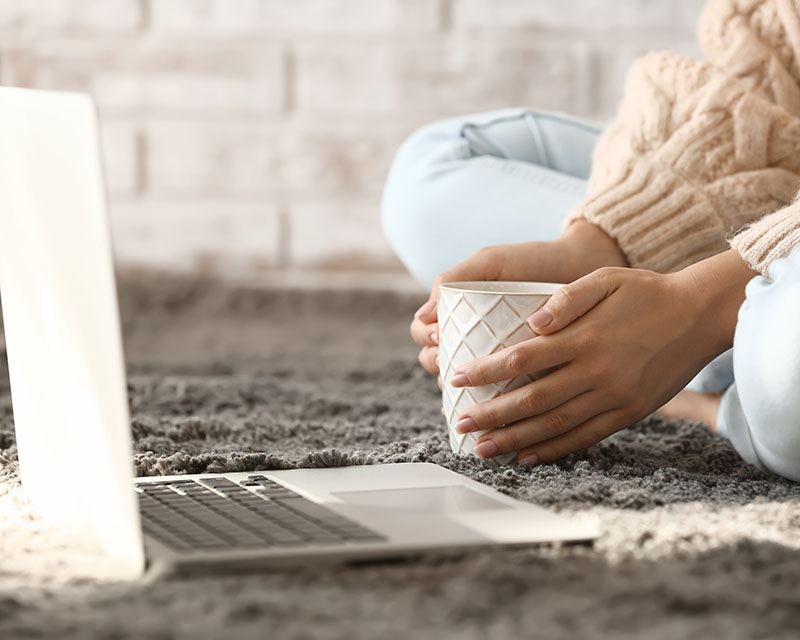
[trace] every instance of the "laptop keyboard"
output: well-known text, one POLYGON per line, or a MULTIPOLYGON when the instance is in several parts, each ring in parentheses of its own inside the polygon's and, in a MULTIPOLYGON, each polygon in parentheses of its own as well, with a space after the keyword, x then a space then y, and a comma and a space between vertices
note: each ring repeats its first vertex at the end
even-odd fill
POLYGON ((144 533, 177 551, 191 551, 297 547, 386 541, 385 537, 321 505, 299 495, 262 475, 252 475, 239 484, 223 477, 136 484, 144 533))

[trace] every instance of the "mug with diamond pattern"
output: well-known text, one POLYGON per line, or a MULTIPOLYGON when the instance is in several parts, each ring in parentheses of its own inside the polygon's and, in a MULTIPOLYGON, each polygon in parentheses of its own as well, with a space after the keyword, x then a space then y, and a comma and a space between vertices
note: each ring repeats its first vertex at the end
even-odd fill
MULTIPOLYGON (((527 323, 527 318, 547 302, 550 296, 563 285, 552 283, 520 282, 485 282, 451 282, 439 286, 438 318, 439 328, 439 365, 443 386, 443 405, 452 451, 460 455, 472 455, 476 442, 486 431, 459 434, 454 430, 459 416, 469 407, 525 385, 536 379, 536 375, 526 375, 497 383, 482 386, 455 388, 450 383, 454 372, 470 360, 486 356, 536 335, 527 323)), ((492 458, 495 463, 508 464, 516 459, 517 451, 492 458)))

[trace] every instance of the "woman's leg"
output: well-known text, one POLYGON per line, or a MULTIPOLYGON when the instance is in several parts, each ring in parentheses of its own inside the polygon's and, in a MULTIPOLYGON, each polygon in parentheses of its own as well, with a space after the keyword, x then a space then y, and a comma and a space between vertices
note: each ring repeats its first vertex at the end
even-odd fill
POLYGON ((563 115, 514 109, 481 114, 433 123, 413 134, 397 153, 383 194, 382 211, 384 230, 394 250, 414 277, 428 289, 438 274, 484 246, 533 240, 551 240, 557 237, 566 212, 579 202, 591 169, 592 152, 601 130, 590 124, 563 115))
POLYGON ((686 387, 687 390, 703 393, 720 393, 727 389, 734 382, 733 353, 732 349, 729 349, 713 360, 702 370, 695 377, 686 387))
POLYGON ((800 245, 786 258, 774 262, 770 269, 771 281, 761 277, 754 278, 747 286, 746 299, 739 312, 733 350, 733 362, 736 382, 724 393, 718 417, 718 431, 727 436, 745 461, 795 481, 800 481, 800 245))

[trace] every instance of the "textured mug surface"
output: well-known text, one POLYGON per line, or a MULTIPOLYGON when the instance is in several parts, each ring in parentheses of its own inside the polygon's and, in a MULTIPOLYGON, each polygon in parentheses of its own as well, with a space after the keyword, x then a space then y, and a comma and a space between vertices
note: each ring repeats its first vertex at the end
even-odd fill
MULTIPOLYGON (((563 285, 552 283, 520 282, 451 282, 439 286, 438 320, 439 326, 439 364, 443 387, 442 399, 451 447, 455 454, 472 455, 477 440, 488 431, 459 434, 454 429, 460 415, 469 407, 525 385, 536 378, 531 374, 484 386, 455 388, 450 383, 454 372, 468 361, 492 354, 536 335, 527 323, 527 318, 544 304, 555 291, 563 285)), ((506 464, 516 460, 517 451, 492 458, 495 463, 506 464)))

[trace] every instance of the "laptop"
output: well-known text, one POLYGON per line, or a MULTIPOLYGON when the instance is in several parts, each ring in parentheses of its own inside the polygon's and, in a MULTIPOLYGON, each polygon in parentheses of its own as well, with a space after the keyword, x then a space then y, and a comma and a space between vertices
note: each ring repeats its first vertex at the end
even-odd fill
POLYGON ((478 547, 562 541, 587 542, 599 535, 594 522, 563 516, 515 499, 434 464, 420 463, 134 478, 125 373, 95 107, 89 95, 0 87, 0 282, 13 407, 23 488, 40 514, 82 537, 119 578, 134 578, 144 573, 250 569, 329 561, 359 561, 419 555, 426 552, 450 553, 478 547))

